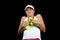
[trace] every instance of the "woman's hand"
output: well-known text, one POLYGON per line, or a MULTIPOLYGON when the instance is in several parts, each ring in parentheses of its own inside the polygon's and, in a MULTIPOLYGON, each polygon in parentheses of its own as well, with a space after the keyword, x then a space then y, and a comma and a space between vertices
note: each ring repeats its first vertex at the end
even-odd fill
POLYGON ((35 20, 35 18, 32 22, 38 25, 40 24, 39 20, 35 20))
POLYGON ((24 27, 28 25, 29 25, 28 21, 24 21, 22 25, 24 27))

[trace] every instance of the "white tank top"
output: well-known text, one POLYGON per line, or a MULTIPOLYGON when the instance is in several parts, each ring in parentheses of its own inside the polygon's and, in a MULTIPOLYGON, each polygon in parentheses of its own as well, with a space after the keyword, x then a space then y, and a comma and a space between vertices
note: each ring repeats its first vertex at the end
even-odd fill
MULTIPOLYGON (((41 36, 40 29, 36 26, 29 26, 29 30, 24 30, 23 37, 23 39, 27 39, 34 38, 39 38, 41 40, 41 36)), ((26 18, 25 21, 28 21, 28 18, 26 18)), ((36 18, 35 16, 34 18, 36 18)))

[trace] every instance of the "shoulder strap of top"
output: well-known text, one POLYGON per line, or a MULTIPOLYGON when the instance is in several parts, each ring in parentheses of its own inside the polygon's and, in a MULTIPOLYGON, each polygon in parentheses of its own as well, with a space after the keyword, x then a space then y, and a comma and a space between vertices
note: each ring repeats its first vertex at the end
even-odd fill
POLYGON ((28 19, 28 17, 26 17, 24 21, 27 21, 28 19))
MULTIPOLYGON (((28 21, 28 17, 26 17, 24 21, 28 21)), ((34 15, 34 19, 37 19, 36 15, 35 17, 34 15)))
POLYGON ((34 18, 35 19, 37 20, 37 17, 35 15, 34 18))

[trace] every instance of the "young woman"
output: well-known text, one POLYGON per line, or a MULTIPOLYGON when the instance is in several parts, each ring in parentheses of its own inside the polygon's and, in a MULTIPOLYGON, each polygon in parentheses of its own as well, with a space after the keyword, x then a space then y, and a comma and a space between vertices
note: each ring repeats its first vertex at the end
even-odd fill
POLYGON ((35 8, 31 5, 27 5, 25 8, 25 10, 27 17, 25 16, 22 17, 20 23, 18 31, 18 33, 19 35, 22 31, 23 33, 24 31, 22 40, 41 40, 41 32, 40 34, 41 31, 46 32, 46 30, 44 22, 42 16, 39 14, 38 14, 34 16, 35 10, 35 8))

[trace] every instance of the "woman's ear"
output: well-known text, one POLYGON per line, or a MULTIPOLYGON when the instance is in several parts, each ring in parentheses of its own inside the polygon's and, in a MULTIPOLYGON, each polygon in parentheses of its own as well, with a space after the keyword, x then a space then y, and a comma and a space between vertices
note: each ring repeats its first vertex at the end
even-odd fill
POLYGON ((34 12, 35 14, 35 9, 34 12))

